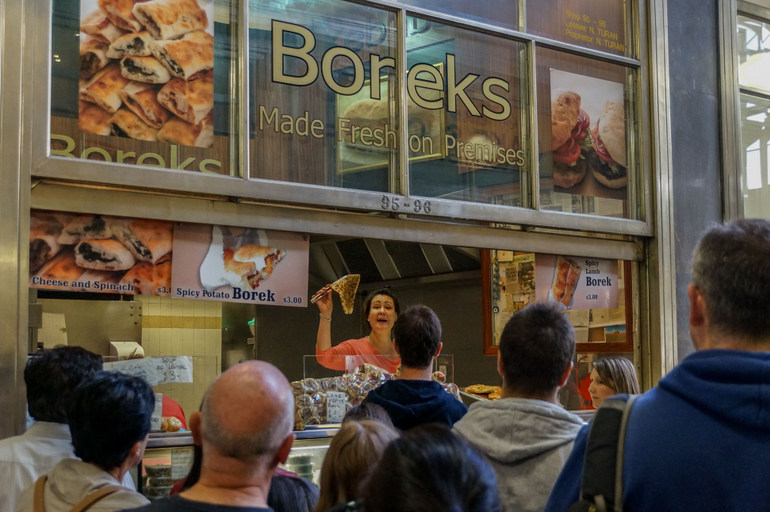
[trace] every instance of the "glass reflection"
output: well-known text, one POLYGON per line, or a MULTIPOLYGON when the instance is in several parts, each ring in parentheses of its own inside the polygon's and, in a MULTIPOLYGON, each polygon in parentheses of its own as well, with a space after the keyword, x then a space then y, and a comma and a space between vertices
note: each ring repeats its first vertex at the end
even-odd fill
POLYGON ((250 32, 252 81, 254 104, 250 106, 253 154, 250 177, 376 191, 388 191, 390 162, 396 153, 399 141, 398 116, 394 105, 399 83, 395 73, 396 30, 394 13, 335 0, 271 2, 252 0, 250 7, 254 15, 250 32))
POLYGON ((526 59, 523 44, 410 16, 406 26, 422 28, 407 34, 408 89, 410 101, 417 106, 409 111, 410 141, 410 170, 410 194, 467 201, 522 206, 522 179, 529 164, 527 141, 526 59))

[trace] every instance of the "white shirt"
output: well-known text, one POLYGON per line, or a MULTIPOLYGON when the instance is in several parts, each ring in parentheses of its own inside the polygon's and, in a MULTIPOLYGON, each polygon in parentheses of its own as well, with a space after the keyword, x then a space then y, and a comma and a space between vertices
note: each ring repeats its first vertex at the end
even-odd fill
MULTIPOLYGON (((56 423, 40 421, 33 424, 24 434, 0 440, 0 483, 3 499, 0 499, 0 512, 12 512, 23 490, 41 476, 50 472, 58 462, 64 459, 76 459, 68 425, 56 423)), ((123 485, 133 488, 133 481, 127 472, 123 485)))

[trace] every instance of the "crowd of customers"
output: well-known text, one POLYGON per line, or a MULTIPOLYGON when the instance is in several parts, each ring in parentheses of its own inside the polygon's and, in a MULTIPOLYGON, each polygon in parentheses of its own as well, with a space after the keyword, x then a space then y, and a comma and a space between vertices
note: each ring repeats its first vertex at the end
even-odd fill
MULTIPOLYGON (((0 512, 67 512, 74 510, 152 512, 427 512, 568 511, 581 497, 581 480, 594 467, 583 467, 591 424, 564 409, 558 395, 573 373, 575 334, 561 304, 537 302, 514 314, 501 331, 496 368, 502 383, 500 400, 475 402, 469 409, 432 378, 433 362, 442 349, 441 323, 428 306, 411 306, 393 320, 391 311, 379 312, 384 328, 392 329, 394 349, 401 361, 398 378, 386 382, 347 412, 327 451, 320 472, 319 485, 283 469, 293 445, 294 398, 288 380, 278 368, 264 361, 243 361, 220 374, 207 389, 200 410, 190 415, 189 424, 195 446, 194 468, 173 495, 150 502, 136 491, 128 472, 143 458, 156 396, 145 379, 102 370, 101 358, 80 348, 59 347, 30 358, 25 371, 29 412, 36 421, 25 434, 0 441, 0 474, 4 489, 0 512)), ((695 351, 633 403, 621 455, 622 507, 626 510, 768 510, 770 465, 770 259, 770 221, 740 220, 710 228, 699 241, 693 259, 692 284, 688 287, 690 332, 695 351)), ((605 356, 592 362, 589 391, 594 406, 599 407, 612 395, 641 393, 633 362, 623 358, 605 356)))

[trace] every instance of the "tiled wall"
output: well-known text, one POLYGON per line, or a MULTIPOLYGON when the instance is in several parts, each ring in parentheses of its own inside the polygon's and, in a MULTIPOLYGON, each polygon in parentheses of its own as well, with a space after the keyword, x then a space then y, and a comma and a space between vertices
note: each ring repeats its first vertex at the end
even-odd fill
POLYGON ((166 394, 180 403, 188 419, 191 412, 199 408, 204 393, 210 382, 221 372, 222 332, 222 304, 214 301, 201 301, 148 296, 136 296, 142 303, 143 316, 142 321, 142 343, 146 357, 175 356, 191 356, 193 361, 193 384, 161 384, 154 387, 155 391, 166 394))

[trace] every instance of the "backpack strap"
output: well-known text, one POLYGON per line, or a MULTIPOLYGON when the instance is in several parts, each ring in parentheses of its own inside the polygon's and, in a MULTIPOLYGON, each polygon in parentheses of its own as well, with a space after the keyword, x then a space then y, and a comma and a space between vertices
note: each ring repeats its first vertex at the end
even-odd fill
POLYGON ((47 479, 47 475, 42 475, 36 482, 34 492, 34 512, 45 512, 44 497, 44 492, 45 486, 47 479))
POLYGON ((123 489, 123 487, 116 485, 107 485, 89 494, 82 500, 72 508, 70 512, 83 512, 100 500, 111 494, 123 489))
POLYGON ((632 405, 638 395, 617 395, 605 400, 598 409, 589 429, 582 478, 579 504, 592 506, 597 512, 622 512, 622 470, 626 428, 632 405))

